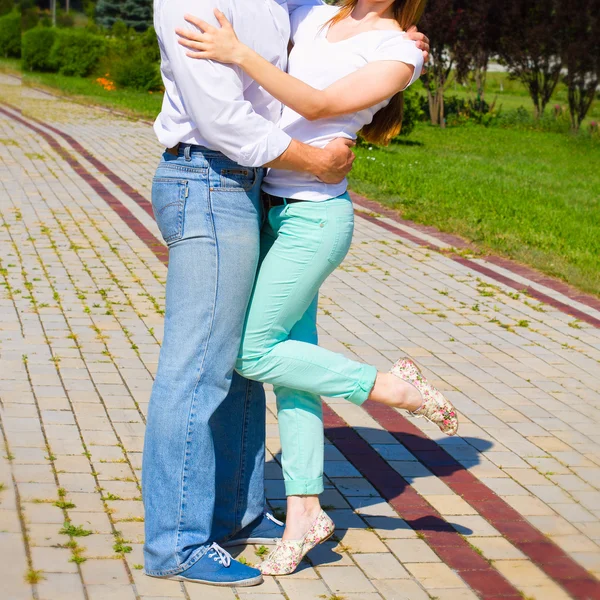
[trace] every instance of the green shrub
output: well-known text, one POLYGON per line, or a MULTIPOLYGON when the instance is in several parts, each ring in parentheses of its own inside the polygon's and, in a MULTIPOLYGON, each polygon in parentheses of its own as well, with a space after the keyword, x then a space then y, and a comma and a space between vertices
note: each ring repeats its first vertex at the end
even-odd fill
POLYGON ((538 119, 535 118, 531 111, 523 107, 500 113, 493 124, 502 127, 519 129, 545 131, 561 133, 566 133, 570 131, 571 125, 568 110, 560 105, 556 105, 550 110, 547 109, 543 115, 538 119))
POLYGON ((149 59, 141 53, 137 53, 132 56, 113 61, 110 73, 115 83, 121 87, 127 87, 143 91, 155 91, 161 89, 162 84, 158 62, 149 59))
POLYGON ((52 48, 50 60, 56 65, 60 74, 84 77, 90 74, 98 64, 106 49, 106 42, 103 38, 83 30, 62 29, 57 31, 55 42, 52 48))
POLYGON ((412 87, 404 91, 404 105, 402 127, 399 137, 404 137, 409 135, 414 129, 416 123, 422 119, 424 113, 421 106, 421 100, 422 96, 412 87))
POLYGON ((143 91, 156 91, 162 88, 159 66, 160 62, 160 53, 155 31, 152 27, 145 32, 139 33, 132 29, 128 29, 121 21, 117 21, 112 30, 113 37, 110 41, 109 49, 102 61, 102 73, 108 73, 118 86, 131 88, 143 91))
POLYGON ((14 8, 15 4, 14 0, 0 0, 0 15, 5 15, 11 12, 14 8))
POLYGON ((52 21, 50 13, 47 9, 43 10, 36 6, 21 6, 21 25, 22 31, 27 31, 39 26, 50 27, 52 26, 52 21))
POLYGON ((34 71, 55 71, 57 66, 51 62, 51 50, 56 39, 56 30, 51 28, 38 26, 25 32, 22 37, 22 65, 25 70, 34 71))
POLYGON ((21 17, 19 13, 15 11, 4 16, 0 17, 0 55, 6 57, 11 57, 18 58, 21 54, 21 17))

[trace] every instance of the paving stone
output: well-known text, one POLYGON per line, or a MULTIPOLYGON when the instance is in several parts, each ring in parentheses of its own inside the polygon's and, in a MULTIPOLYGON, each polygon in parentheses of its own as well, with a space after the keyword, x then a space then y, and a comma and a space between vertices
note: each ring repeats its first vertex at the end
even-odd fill
POLYGON ((417 539, 405 539, 401 540, 387 540, 386 543, 390 549, 402 564, 413 563, 431 563, 440 562, 439 558, 429 547, 424 540, 417 539))
POLYGON ((322 566, 319 570, 321 576, 329 588, 335 593, 357 593, 372 592, 376 591, 373 585, 357 567, 352 566, 326 567, 322 566))
POLYGON ((89 560, 81 564, 81 569, 83 580, 85 584, 108 585, 112 586, 117 585, 122 585, 124 586, 129 584, 129 578, 123 562, 124 561, 111 559, 107 560, 97 559, 89 560))
POLYGON ((370 554, 354 554, 354 560, 361 569, 370 580, 389 579, 407 579, 410 577, 405 568, 392 556, 388 554, 376 553, 370 554))
POLYGON ((480 550, 485 558, 489 560, 517 560, 526 558, 524 554, 504 538, 498 537, 480 538, 482 537, 470 537, 469 542, 480 550))
POLYGON ((63 600, 67 598, 74 600, 81 600, 85 599, 83 586, 80 578, 78 574, 55 573, 46 573, 41 581, 37 585, 39 600, 63 600))
POLYGON ((136 600, 136 595, 132 586, 128 583, 127 585, 116 585, 94 584, 85 585, 89 600, 136 600))
POLYGON ((431 596, 415 581, 399 579, 401 580, 375 580, 373 583, 385 600, 430 600, 431 596))
POLYGON ((70 561, 72 554, 69 549, 46 547, 33 547, 31 550, 31 556, 34 570, 40 570, 46 573, 54 572, 55 573, 78 573, 77 565, 70 561))
POLYGON ((446 565, 442 563, 410 563, 405 566, 409 572, 414 575, 421 585, 427 590, 454 588, 463 588, 467 586, 460 577, 446 565))

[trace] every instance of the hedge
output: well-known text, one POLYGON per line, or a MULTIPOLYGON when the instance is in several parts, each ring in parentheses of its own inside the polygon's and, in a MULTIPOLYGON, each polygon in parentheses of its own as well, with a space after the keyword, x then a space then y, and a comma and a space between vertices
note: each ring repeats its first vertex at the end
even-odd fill
POLYGON ((93 71, 106 51, 106 42, 103 37, 91 34, 84 30, 72 29, 57 29, 56 37, 50 53, 50 62, 59 73, 66 75, 85 77, 93 71))
POLYGON ((18 12, 14 11, 4 16, 0 17, 0 55, 6 58, 19 58, 21 55, 21 17, 18 12))
POLYGON ((55 67, 50 58, 52 48, 56 39, 57 30, 49 27, 38 26, 25 32, 22 36, 22 65, 25 70, 34 71, 55 71, 55 67))

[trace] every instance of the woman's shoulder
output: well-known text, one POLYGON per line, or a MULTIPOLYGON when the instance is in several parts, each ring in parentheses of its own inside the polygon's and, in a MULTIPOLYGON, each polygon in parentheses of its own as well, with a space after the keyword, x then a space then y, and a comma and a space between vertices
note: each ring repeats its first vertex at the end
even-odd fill
POLYGON ((371 46, 368 50, 370 61, 385 60, 398 60, 415 66, 422 65, 423 59, 423 54, 414 41, 406 37, 406 33, 401 31, 393 30, 380 30, 380 35, 374 36, 371 41, 371 46))

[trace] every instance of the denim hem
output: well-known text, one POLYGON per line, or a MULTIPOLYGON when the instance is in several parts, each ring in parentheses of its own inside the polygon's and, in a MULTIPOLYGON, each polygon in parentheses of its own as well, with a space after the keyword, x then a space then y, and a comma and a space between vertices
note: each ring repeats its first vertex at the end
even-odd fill
POLYGON ((144 571, 147 575, 157 577, 166 577, 179 574, 190 568, 206 555, 211 545, 206 545, 200 547, 185 563, 174 569, 163 571, 153 571, 145 568, 144 571))
POLYGON ((285 480, 285 486, 286 496, 295 496, 318 495, 324 492, 324 486, 323 477, 310 480, 285 480))
POLYGON ((367 400, 374 386, 378 372, 374 366, 368 365, 363 365, 363 372, 356 389, 347 399, 354 404, 360 406, 367 400))

